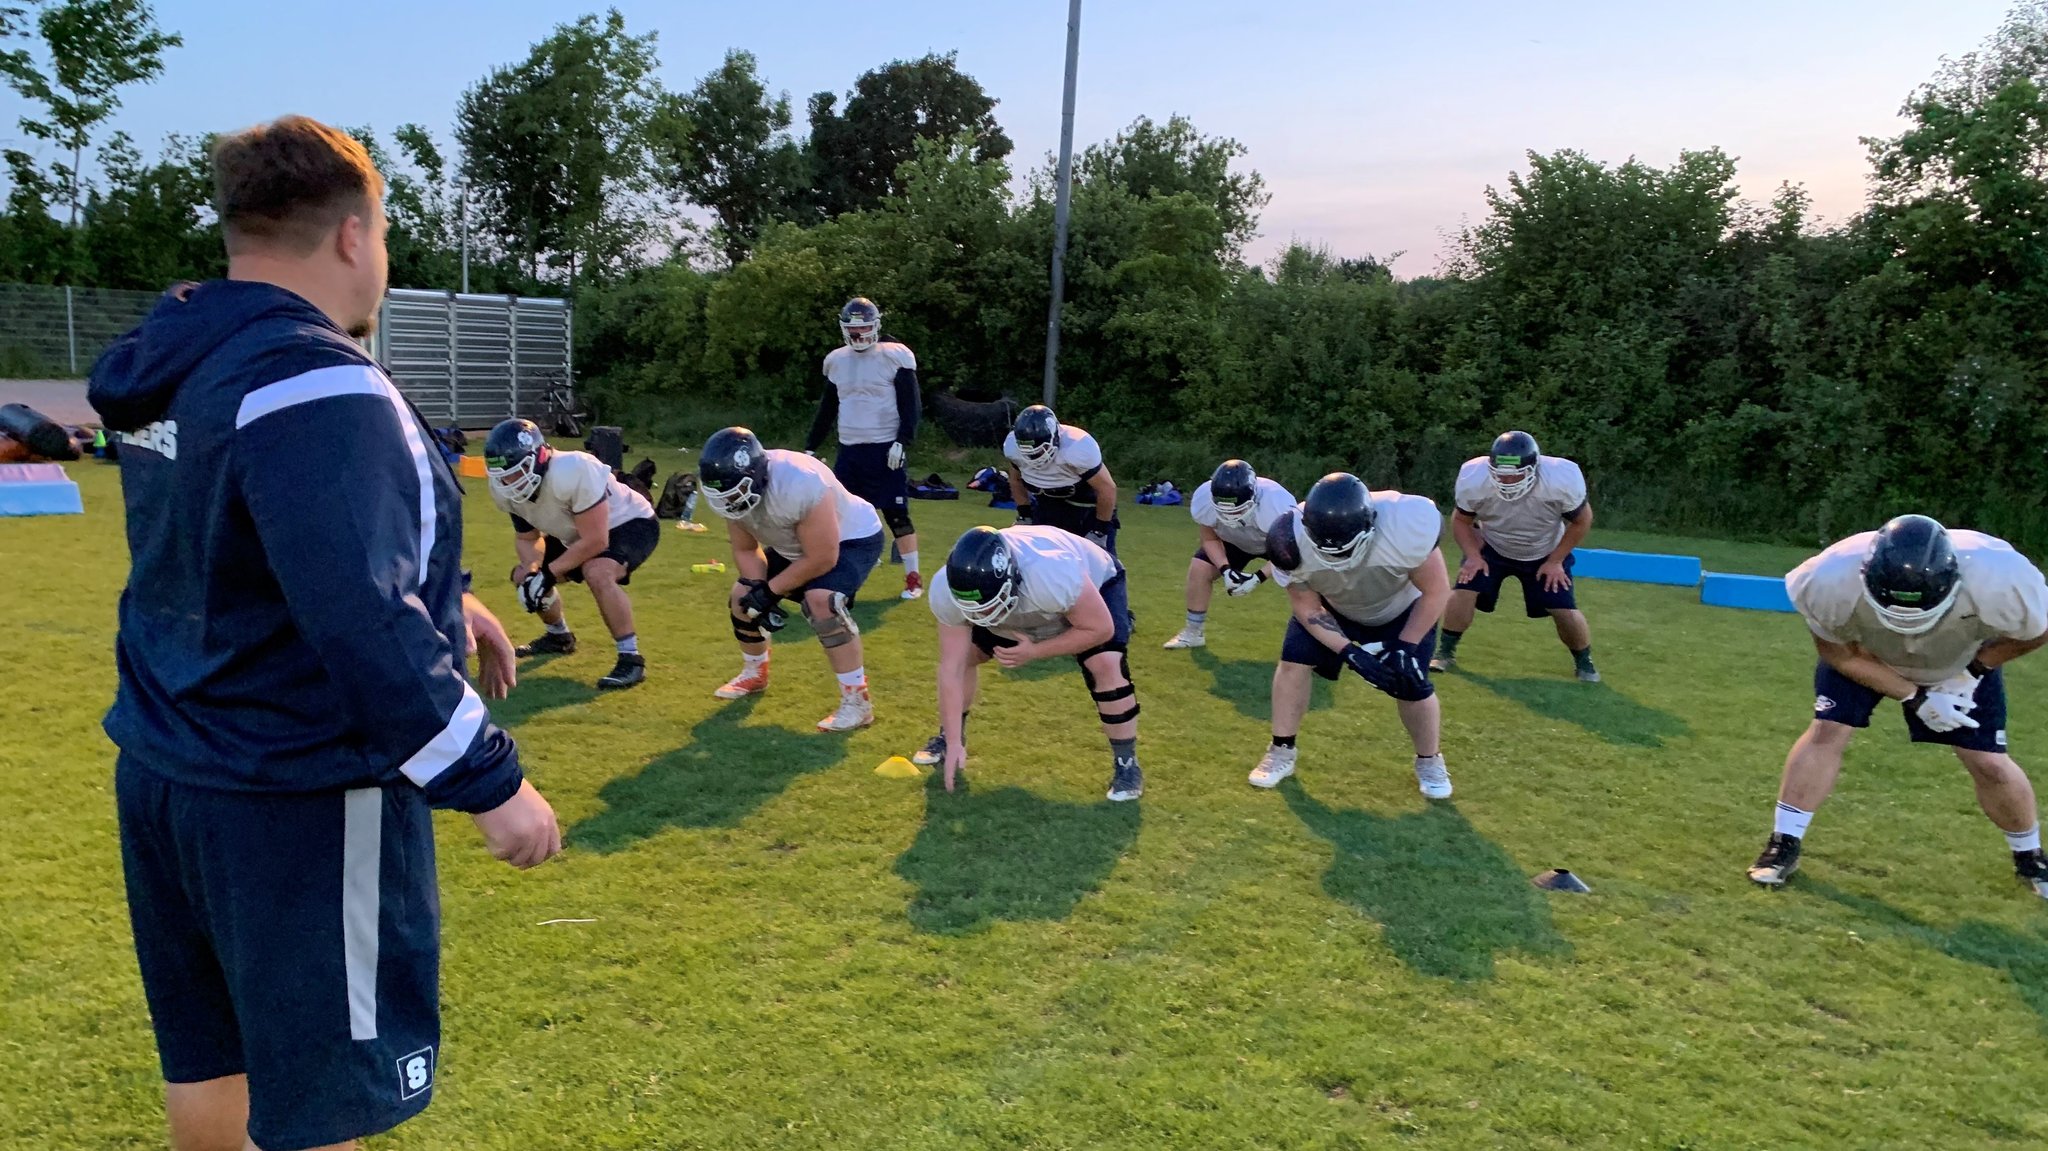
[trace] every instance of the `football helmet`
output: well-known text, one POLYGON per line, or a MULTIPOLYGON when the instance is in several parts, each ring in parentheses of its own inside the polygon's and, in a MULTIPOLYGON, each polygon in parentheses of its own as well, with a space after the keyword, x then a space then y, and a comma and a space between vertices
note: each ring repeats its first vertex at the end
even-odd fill
POLYGON ((1031 405, 1018 413, 1013 428, 1019 451, 1025 460, 1032 463, 1050 464, 1057 455, 1060 434, 1060 424, 1052 409, 1044 405, 1031 405))
POLYGON ((707 441, 700 455, 699 466, 702 493, 715 512, 724 518, 737 519, 753 509, 766 495, 769 473, 766 451, 756 435, 744 427, 728 427, 717 432, 707 441))
POLYGON ((969 529, 956 543, 948 556, 946 571, 949 593, 970 624, 986 628, 997 626, 1011 614, 1017 604, 1019 577, 1016 561, 1001 533, 992 527, 981 526, 969 529))
POLYGON ((529 500, 538 489, 542 482, 551 450, 537 425, 526 419, 512 418, 500 422, 488 433, 483 450, 488 481, 493 491, 509 499, 529 500))
POLYGON ((1237 459, 1229 459, 1218 466, 1210 480, 1211 496, 1219 520, 1224 523, 1237 526, 1253 523, 1257 505, 1257 476, 1250 463, 1237 459))
POLYGON ((865 297, 856 297, 846 302, 839 311, 838 320, 843 339, 847 347, 857 352, 870 350, 879 343, 881 336, 881 314, 877 306, 865 297))
POLYGON ((1876 534, 1863 570, 1864 595, 1885 628, 1902 635, 1920 635, 1935 627, 1953 604, 1960 585, 1959 561, 1945 528, 1930 517, 1906 514, 1888 521, 1876 534))
POLYGON ((1338 570, 1348 570, 1363 561, 1376 528, 1377 509, 1364 482, 1352 474, 1339 472, 1326 475, 1311 487, 1301 507, 1301 524, 1311 544, 1329 566, 1338 570))

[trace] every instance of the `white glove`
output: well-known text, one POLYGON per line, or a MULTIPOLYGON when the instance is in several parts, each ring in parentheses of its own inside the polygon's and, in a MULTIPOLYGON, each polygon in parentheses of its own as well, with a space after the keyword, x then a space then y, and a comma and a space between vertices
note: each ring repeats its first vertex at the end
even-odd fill
POLYGON ((906 453, 903 443, 895 442, 890 445, 887 457, 887 465, 889 469, 894 470, 901 469, 905 463, 906 453))
POLYGON ((1930 693, 1936 693, 1959 696, 1974 703, 1974 695, 1981 681, 1979 677, 1964 671, 1929 689, 1930 693))
POLYGON ((1233 597, 1240 597, 1249 594, 1256 589, 1263 580, 1263 575, 1241 572, 1227 568, 1222 575, 1226 585, 1227 594, 1233 597))
POLYGON ((1978 728, 1978 723, 1968 715, 1975 705, 1972 697, 1955 695, 1940 690, 1928 690, 1915 709, 1915 713, 1928 729, 1937 733, 1945 733, 1961 727, 1978 728))

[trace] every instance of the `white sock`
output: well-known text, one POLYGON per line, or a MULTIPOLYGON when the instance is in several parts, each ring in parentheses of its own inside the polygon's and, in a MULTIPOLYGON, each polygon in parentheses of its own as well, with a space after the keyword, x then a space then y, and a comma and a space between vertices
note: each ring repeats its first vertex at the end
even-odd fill
POLYGON ((2041 838, 2038 824, 2024 832, 2003 832, 2014 853, 2037 851, 2041 848, 2041 838))
POLYGON ((1814 816, 1814 812, 1802 810, 1781 801, 1776 806, 1776 812, 1774 822, 1774 833, 1803 838, 1814 816))
POLYGON ((617 651, 621 654, 638 654, 639 650, 637 643, 637 633, 615 640, 617 651))
POLYGON ((566 618, 560 621, 551 623, 545 623, 545 630, 550 634, 562 635, 570 633, 570 629, 566 622, 566 618))
POLYGON ((758 655, 742 652, 746 672, 753 672, 758 670, 769 661, 769 653, 765 651, 758 655))
POLYGON ((915 551, 901 552, 901 557, 907 573, 919 573, 918 553, 915 551))
POLYGON ((843 690, 850 690, 864 686, 866 681, 864 667, 859 667, 849 672, 837 673, 836 677, 843 690))

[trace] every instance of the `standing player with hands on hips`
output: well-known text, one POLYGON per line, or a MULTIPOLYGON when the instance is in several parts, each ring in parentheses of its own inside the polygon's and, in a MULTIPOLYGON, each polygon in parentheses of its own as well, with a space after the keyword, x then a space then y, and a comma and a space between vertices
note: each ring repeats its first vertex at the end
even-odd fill
POLYGON ((916 534, 908 509, 907 448, 915 436, 921 413, 916 357, 904 343, 882 338, 880 311, 872 301, 858 296, 842 306, 838 319, 844 345, 826 355, 823 366, 826 384, 814 423, 805 441, 805 452, 813 454, 836 424, 840 447, 832 469, 846 489, 878 510, 894 538, 906 567, 903 599, 918 599, 923 593, 916 534))
POLYGON ((484 453, 491 499, 511 519, 518 561, 510 575, 527 612, 539 615, 546 629, 543 635, 517 649, 518 656, 573 653, 577 647, 556 585, 562 581, 585 582, 618 649, 613 671, 596 681, 600 690, 627 689, 645 680, 645 663, 638 644, 631 601, 624 587, 657 547, 661 533, 651 504, 613 475, 611 468, 590 453, 552 449, 533 422, 515 418, 500 422, 486 437, 484 453))
POLYGON ((463 674, 467 649, 478 652, 485 695, 499 699, 515 677, 511 645, 497 621, 464 589, 459 487, 422 420, 356 340, 372 330, 387 284, 382 177, 349 135, 297 116, 220 138, 212 151, 216 202, 228 255, 228 279, 176 287, 92 369, 89 396, 110 429, 132 434, 120 455, 132 569, 120 606, 117 696, 104 724, 119 751, 114 783, 133 937, 164 1078, 172 1145, 180 1151, 341 1149, 417 1114, 431 1099, 439 1048, 439 908, 430 807, 470 812, 494 855, 519 867, 534 867, 561 849, 555 814, 522 774, 515 747, 463 674))
POLYGON ((1781 886, 1798 866, 1808 824, 1837 781, 1848 744, 1883 699, 1899 700, 1911 741, 1949 746, 1972 779, 1980 809, 2005 835, 2016 874, 2035 894, 2048 899, 2048 862, 2042 854, 2035 794, 2027 775, 2008 753, 2002 666, 2048 643, 2048 585, 2039 569, 2001 539, 1973 531, 1949 531, 1928 516, 1908 515, 1836 543, 1786 576, 1789 595, 1810 630, 1816 650, 1814 719, 1787 756, 1771 837, 1748 874, 1759 885, 1781 886))
POLYGON ((1541 454, 1533 437, 1525 431, 1509 431, 1496 438, 1488 455, 1466 461, 1456 477, 1453 532, 1464 556, 1443 622, 1439 654, 1430 666, 1437 672, 1455 668, 1457 647, 1477 611, 1493 612, 1502 585, 1510 575, 1520 583, 1526 615, 1533 620, 1549 615, 1574 661, 1577 680, 1598 683, 1600 676, 1591 659, 1589 631, 1583 614, 1577 608, 1571 575, 1574 550, 1592 529, 1593 515, 1582 470, 1572 460, 1541 454))

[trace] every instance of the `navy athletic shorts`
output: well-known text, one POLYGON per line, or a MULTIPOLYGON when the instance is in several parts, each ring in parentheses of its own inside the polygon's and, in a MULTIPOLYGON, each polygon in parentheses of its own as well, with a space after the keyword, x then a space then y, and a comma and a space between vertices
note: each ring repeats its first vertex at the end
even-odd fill
POLYGON ((341 1142, 387 1130, 424 1109, 431 1098, 439 1043, 438 972, 439 907, 430 811, 419 790, 409 782, 338 792, 288 794, 217 791, 169 782, 122 755, 116 767, 116 797, 128 903, 141 976, 166 1082, 190 1084, 246 1072, 250 1107, 248 1134, 259 1146, 283 1151, 341 1142))
MULTIPOLYGON (((1131 631, 1131 625, 1126 574, 1120 567, 1109 580, 1100 586, 1099 590, 1113 621, 1113 635, 1109 641, 1074 656, 1076 663, 1081 664, 1103 652, 1127 652, 1131 631)), ((977 625, 971 628, 972 641, 985 657, 992 658, 996 649, 1015 645, 1015 641, 977 625)))
MULTIPOLYGON (((880 561, 885 544, 882 532, 861 539, 841 541, 837 563, 834 567, 786 598, 795 599, 816 587, 841 593, 850 605, 869 575, 880 561)), ((767 562, 767 578, 772 580, 791 567, 791 561, 772 549, 764 549, 767 562)))
POLYGON ((889 468, 887 460, 891 443, 870 444, 841 444, 833 465, 834 474, 848 491, 869 503, 886 516, 891 511, 907 515, 908 497, 907 468, 889 468))
MULTIPOLYGON (((621 586, 630 583, 632 573, 652 555, 659 543, 661 536, 659 521, 649 516, 625 522, 610 529, 607 547, 596 558, 609 558, 624 567, 625 572, 618 581, 621 586)), ((552 563, 567 551, 567 545, 551 536, 544 537, 544 563, 552 563)), ((569 582, 584 582, 581 567, 566 577, 569 582)))
MULTIPOLYGON (((1453 590, 1478 592, 1477 610, 1488 613, 1494 612, 1502 585, 1508 577, 1518 578, 1521 586, 1526 615, 1530 618, 1543 618, 1555 610, 1571 610, 1576 608, 1574 588, 1569 584, 1560 591, 1545 589, 1537 572, 1547 560, 1515 560, 1502 556, 1489 545, 1483 545, 1481 555, 1488 569, 1469 580, 1458 582, 1453 590)), ((1567 553, 1562 565, 1568 577, 1574 567, 1575 553, 1567 553)))
MULTIPOLYGON (((2006 704, 2001 668, 1992 670, 1980 680, 1974 696, 1976 706, 1971 715, 1978 728, 1960 727, 1944 734, 1931 730, 1910 710, 1901 705, 1911 741, 2001 754, 2007 751, 2006 704)), ((1867 728, 1876 706, 1888 697, 1846 676, 1822 659, 1815 670, 1815 718, 1855 728, 1867 728)))
MULTIPOLYGON (((1057 527, 1071 534, 1085 537, 1087 524, 1093 519, 1095 508, 1092 498, 1085 505, 1071 503, 1064 499, 1037 492, 1031 492, 1031 517, 1034 524, 1057 527)), ((1112 523, 1107 533, 1107 550, 1112 556, 1116 556, 1116 544, 1119 527, 1112 523)))
MULTIPOLYGON (((1318 676, 1331 681, 1339 679, 1346 666, 1342 656, 1326 647, 1295 618, 1291 617, 1282 643, 1281 662, 1310 666, 1318 676)), ((1350 619, 1324 603, 1324 607, 1335 620, 1346 637, 1360 644, 1380 643, 1390 645, 1398 643, 1400 634, 1410 620, 1416 600, 1393 619, 1381 624, 1367 625, 1350 619)), ((1425 666, 1433 656, 1438 630, 1433 626, 1419 643, 1418 658, 1425 666)))
MULTIPOLYGON (((1218 539, 1226 551, 1226 560, 1228 569, 1243 573, 1250 563, 1263 557, 1252 554, 1227 541, 1218 539)), ((1198 542, 1193 558, 1214 565, 1204 547, 1198 542)))

